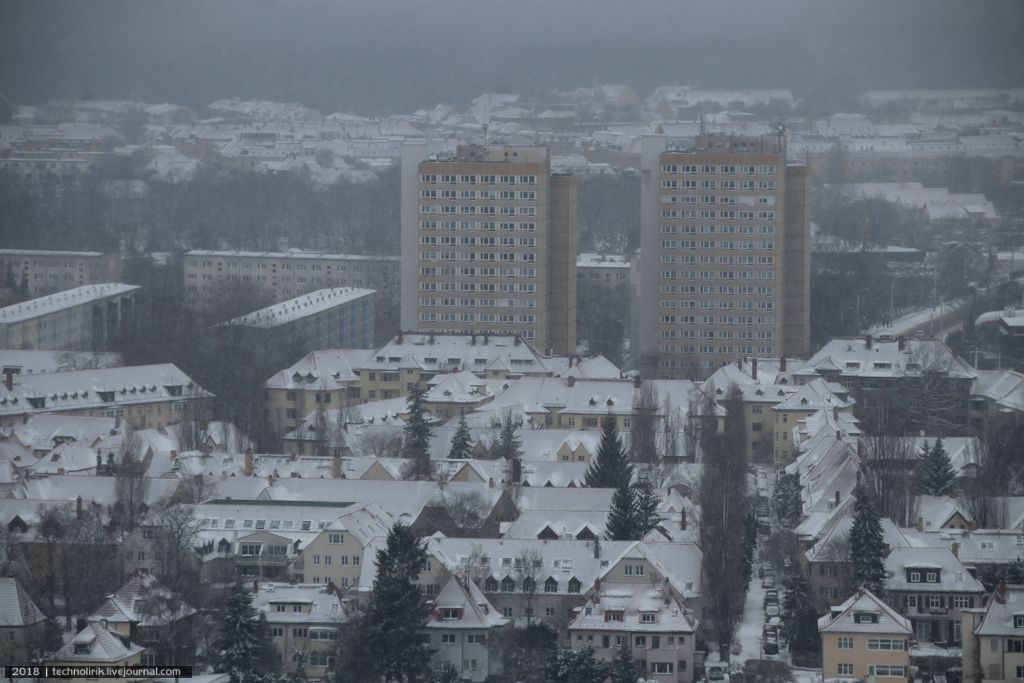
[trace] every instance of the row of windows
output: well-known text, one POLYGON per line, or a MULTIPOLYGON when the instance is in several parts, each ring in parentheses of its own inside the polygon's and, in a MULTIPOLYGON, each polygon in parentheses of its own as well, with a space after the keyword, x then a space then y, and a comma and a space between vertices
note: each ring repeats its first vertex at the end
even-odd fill
MULTIPOLYGON (((717 293, 714 287, 691 285, 671 285, 667 284, 660 287, 661 293, 672 294, 714 293, 732 295, 755 295, 773 297, 774 287, 770 286, 734 285, 717 285, 717 293)), ((701 300, 699 308, 712 309, 718 306, 725 309, 754 309, 753 302, 743 301, 724 300, 717 302, 713 300, 701 300)), ((697 301, 681 301, 673 299, 664 299, 659 301, 662 308, 670 308, 690 309, 698 307, 697 301)), ((758 308, 772 309, 771 302, 760 302, 758 308)))
MULTIPOLYGON (((664 234, 740 234, 751 235, 755 234, 768 235, 774 235, 775 231, 774 227, 770 225, 753 226, 749 225, 692 225, 688 224, 676 225, 669 223, 663 223, 660 231, 664 234)), ((690 220, 685 218, 682 220, 690 220)))
MULTIPOLYGON (((685 344, 681 345, 659 344, 658 349, 660 353, 673 354, 729 355, 737 353, 748 354, 771 355, 774 347, 768 346, 734 345, 730 344, 722 345, 695 345, 685 344)), ((673 359, 662 359, 659 364, 661 368, 681 368, 685 365, 673 359)), ((717 367, 717 363, 712 363, 702 367, 717 367)))
POLYGON ((420 213, 429 214, 499 215, 536 216, 536 206, 502 206, 450 205, 420 204, 420 213))
POLYGON ((419 244, 432 245, 438 244, 454 246, 458 245, 469 246, 476 246, 479 238, 479 245, 490 246, 527 246, 532 247, 536 245, 536 239, 532 237, 494 237, 482 236, 478 238, 474 236, 465 236, 461 237, 449 236, 421 235, 419 244))
POLYGON ((444 282, 440 283, 434 282, 420 282, 421 291, 430 291, 495 292, 511 293, 515 292, 532 293, 536 291, 536 283, 466 283, 444 282))
POLYGON ((536 268, 523 268, 463 267, 459 268, 451 267, 420 267, 420 275, 427 277, 453 277, 457 275, 463 277, 536 277, 536 268))
POLYGON ((535 185, 537 181, 537 175, 520 175, 456 174, 437 174, 421 173, 419 182, 434 184, 438 183, 451 184, 457 183, 462 184, 499 184, 513 185, 518 184, 535 185))
POLYGON ((420 197, 424 199, 435 199, 439 198, 446 199, 481 200, 517 200, 536 201, 536 191, 517 191, 473 190, 463 190, 459 191, 451 190, 421 189, 420 197))
MULTIPOLYGON (((687 190, 739 190, 746 191, 755 189, 754 181, 741 181, 725 180, 719 181, 706 179, 701 181, 691 180, 662 179, 661 185, 662 189, 676 190, 680 189, 687 190)), ((775 180, 761 180, 756 185, 756 189, 773 191, 775 187, 775 180)), ((740 195, 734 199, 743 200, 739 203, 754 203, 754 196, 740 195)), ((757 197, 757 203, 768 204, 774 204, 774 197, 757 197)), ((724 203, 733 203, 731 200, 724 203)))
POLYGON ((505 308, 536 308, 536 299, 514 299, 466 298, 458 299, 450 298, 420 297, 419 302, 420 306, 434 307, 438 306, 451 307, 457 306, 466 307, 487 307, 492 308, 496 307, 505 308))
MULTIPOLYGON (((692 339, 699 338, 704 340, 723 339, 758 339, 764 341, 772 339, 773 333, 769 330, 761 330, 754 332, 747 331, 713 330, 702 329, 698 331, 682 329, 661 329, 659 337, 664 340, 683 339, 692 339)), ((765 322, 761 322, 759 317, 759 324, 770 324, 765 322)))
POLYGON ((463 313, 447 313, 421 312, 418 319, 422 322, 471 322, 494 323, 511 323, 536 324, 536 316, 532 314, 521 314, 517 315, 511 314, 463 313))
MULTIPOLYGON (((662 270, 659 275, 663 279, 692 279, 713 280, 717 278, 747 280, 755 279, 760 280, 775 280, 775 271, 701 271, 685 270, 681 271, 671 270, 662 270)), ((714 291, 713 286, 704 286, 712 288, 703 291, 702 293, 710 293, 714 291)))
POLYGON ((419 255, 420 260, 427 261, 435 260, 452 261, 458 260, 467 261, 523 261, 532 262, 536 261, 536 254, 532 252, 488 252, 422 251, 419 255))
POLYGON ((420 228, 428 230, 474 230, 493 231, 497 230, 510 231, 518 230, 525 231, 536 231, 536 222, 513 222, 446 220, 425 219, 420 221, 420 228))
POLYGON ((721 174, 725 175, 744 174, 750 175, 759 174, 776 174, 777 165, 772 164, 768 165, 730 164, 662 164, 662 173, 681 174, 721 174))
MULTIPOLYGON (((698 248, 703 249, 723 249, 736 250, 734 249, 774 251, 774 240, 762 240, 758 241, 750 240, 676 240, 668 239, 662 241, 662 249, 683 249, 694 250, 698 248)), ((760 263, 773 263, 773 257, 766 256, 761 258, 760 263)))

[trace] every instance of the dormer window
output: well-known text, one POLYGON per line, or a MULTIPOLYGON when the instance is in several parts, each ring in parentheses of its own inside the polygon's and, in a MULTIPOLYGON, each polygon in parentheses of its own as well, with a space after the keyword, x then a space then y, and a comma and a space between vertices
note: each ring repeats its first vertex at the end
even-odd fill
POLYGON ((1014 614, 1014 628, 1024 628, 1024 614, 1014 614))
POLYGON ((463 611, 462 608, 445 607, 441 609, 442 619, 446 621, 450 621, 461 620, 463 611))
POLYGON ((606 622, 623 622, 624 618, 624 610, 606 610, 604 614, 606 622))
POLYGON ((854 623, 861 624, 878 624, 878 614, 867 612, 854 613, 854 623))
POLYGON ((921 576, 920 572, 910 572, 909 577, 909 583, 919 583, 921 580, 921 576))
POLYGON ((79 655, 86 655, 90 654, 90 645, 88 644, 76 643, 74 646, 74 654, 79 655))
POLYGON ((938 572, 926 572, 926 581, 929 583, 938 583, 938 572))

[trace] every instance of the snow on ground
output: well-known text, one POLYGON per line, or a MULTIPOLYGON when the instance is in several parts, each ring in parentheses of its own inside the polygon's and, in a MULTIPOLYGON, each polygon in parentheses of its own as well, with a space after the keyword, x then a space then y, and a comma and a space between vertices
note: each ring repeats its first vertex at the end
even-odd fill
POLYGON ((866 331, 875 334, 889 334, 895 336, 906 335, 915 329, 928 323, 931 319, 940 317, 951 313, 967 305, 967 299, 959 298, 944 302, 941 306, 925 308, 905 314, 892 321, 890 325, 876 324, 866 331))
POLYGON ((765 593, 755 567, 748 589, 744 609, 744 618, 739 630, 738 636, 742 649, 738 659, 742 662, 748 659, 758 659, 763 658, 761 652, 761 638, 764 622, 763 604, 765 593))
POLYGON ((822 674, 821 670, 811 669, 794 668, 792 670, 794 683, 821 683, 822 679, 822 674))

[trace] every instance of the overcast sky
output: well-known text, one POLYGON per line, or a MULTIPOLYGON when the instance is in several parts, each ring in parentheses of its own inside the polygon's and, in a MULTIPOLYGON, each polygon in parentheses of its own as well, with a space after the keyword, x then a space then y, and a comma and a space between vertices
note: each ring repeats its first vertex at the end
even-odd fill
POLYGON ((3 0, 0 4, 0 92, 19 102, 39 102, 58 97, 134 98, 202 106, 218 96, 298 100, 328 111, 399 112, 446 102, 460 104, 483 91, 541 92, 602 82, 629 83, 643 96, 659 84, 692 84, 704 87, 788 87, 796 91, 836 77, 861 87, 956 87, 1024 85, 1024 2, 1016 0, 455 0, 3 0))

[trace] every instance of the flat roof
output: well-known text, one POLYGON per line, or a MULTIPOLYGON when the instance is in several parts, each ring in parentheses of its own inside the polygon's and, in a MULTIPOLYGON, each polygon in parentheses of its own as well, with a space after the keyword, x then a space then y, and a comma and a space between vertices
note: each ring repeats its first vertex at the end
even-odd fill
POLYGON ((284 252, 223 251, 211 250, 190 250, 185 256, 193 256, 259 258, 319 259, 340 260, 355 260, 400 261, 400 256, 380 255, 338 254, 323 252, 311 252, 296 250, 284 252))
POLYGON ((231 320, 227 324, 269 329, 361 298, 375 294, 377 290, 350 287, 320 289, 280 303, 275 304, 231 320))
POLYGON ((103 283, 83 286, 44 296, 0 309, 0 323, 11 323, 27 320, 58 311, 82 305, 94 301, 140 289, 139 286, 120 283, 103 283))
POLYGON ((64 256, 87 257, 99 257, 104 255, 104 252, 88 251, 73 251, 51 250, 4 249, 0 249, 0 256, 10 255, 19 256, 64 256))

